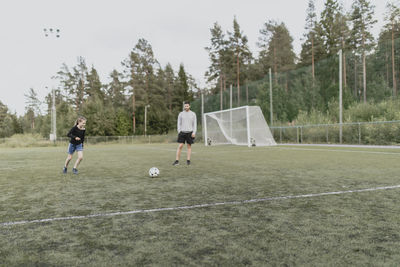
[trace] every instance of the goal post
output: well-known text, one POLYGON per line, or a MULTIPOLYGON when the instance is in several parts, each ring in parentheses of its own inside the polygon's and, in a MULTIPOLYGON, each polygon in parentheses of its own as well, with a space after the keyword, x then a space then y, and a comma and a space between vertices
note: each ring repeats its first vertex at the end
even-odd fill
POLYGON ((203 117, 204 121, 204 140, 206 146, 215 145, 229 144, 253 146, 272 146, 276 144, 271 132, 259 106, 244 106, 215 112, 204 113, 203 117))

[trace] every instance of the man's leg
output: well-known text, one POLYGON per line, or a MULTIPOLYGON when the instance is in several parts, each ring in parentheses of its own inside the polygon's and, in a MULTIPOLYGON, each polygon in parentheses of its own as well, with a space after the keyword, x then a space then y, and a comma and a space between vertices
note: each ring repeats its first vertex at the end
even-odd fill
POLYGON ((179 144, 176 154, 176 160, 179 161, 182 149, 184 144, 183 143, 179 143, 179 144))
POLYGON ((191 150, 191 144, 187 144, 187 160, 190 161, 191 157, 191 152, 192 148, 191 150))

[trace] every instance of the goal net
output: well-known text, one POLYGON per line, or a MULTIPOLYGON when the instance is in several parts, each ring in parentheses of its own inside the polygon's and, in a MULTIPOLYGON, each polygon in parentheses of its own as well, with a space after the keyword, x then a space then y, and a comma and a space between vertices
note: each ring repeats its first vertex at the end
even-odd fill
POLYGON ((229 144, 253 146, 268 146, 277 145, 266 122, 261 110, 259 106, 241 106, 243 107, 234 108, 215 112, 205 113, 204 116, 204 138, 206 146, 212 145, 229 144))

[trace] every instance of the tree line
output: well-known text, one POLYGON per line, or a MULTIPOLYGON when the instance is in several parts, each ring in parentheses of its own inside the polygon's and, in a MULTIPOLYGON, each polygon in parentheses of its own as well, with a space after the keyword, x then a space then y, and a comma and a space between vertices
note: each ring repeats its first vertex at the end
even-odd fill
MULTIPOLYGON (((182 102, 186 100, 192 101, 195 111, 200 112, 200 93, 205 94, 205 111, 212 111, 229 107, 229 88, 232 84, 234 106, 253 104, 260 105, 267 120, 269 119, 269 71, 272 75, 274 121, 285 123, 294 121, 300 113, 318 111, 326 113, 338 97, 338 51, 342 49, 344 101, 345 107, 357 103, 376 103, 391 98, 397 98, 400 79, 400 11, 398 2, 388 2, 386 7, 385 24, 380 31, 379 37, 375 39, 371 32, 376 23, 374 7, 369 0, 353 0, 350 10, 346 11, 339 0, 325 0, 323 10, 317 15, 314 0, 309 0, 307 10, 300 55, 294 53, 293 40, 284 22, 268 19, 261 27, 257 44, 259 51, 257 56, 250 50, 247 37, 240 27, 238 19, 234 16, 232 29, 225 31, 216 21, 210 29, 210 44, 205 49, 209 55, 210 64, 205 74, 207 88, 199 88, 194 79, 185 69, 183 62, 175 72, 170 63, 162 67, 155 57, 151 45, 144 39, 140 39, 122 62, 120 71, 115 69, 110 72, 108 84, 101 82, 95 66, 87 66, 84 58, 79 57, 76 66, 70 67, 64 64, 54 77, 60 85, 56 90, 57 126, 57 136, 64 136, 79 114, 88 118, 88 135, 142 135, 144 130, 144 109, 149 105, 147 134, 165 134, 175 128, 177 114, 182 110, 182 102)), ((26 95, 26 113, 20 117, 10 113, 5 105, 0 102, 0 138, 17 133, 37 133, 48 137, 50 126, 51 93, 44 100, 47 107, 44 111, 34 89, 30 88, 26 95)))

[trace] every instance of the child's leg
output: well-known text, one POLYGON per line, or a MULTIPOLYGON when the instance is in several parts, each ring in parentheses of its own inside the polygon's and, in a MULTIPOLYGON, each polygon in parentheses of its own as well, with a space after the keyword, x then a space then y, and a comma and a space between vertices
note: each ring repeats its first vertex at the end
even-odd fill
POLYGON ((72 154, 68 154, 68 155, 65 162, 65 167, 68 167, 68 165, 72 158, 72 154))
POLYGON ((74 167, 76 170, 78 166, 83 159, 83 151, 77 151, 78 158, 77 159, 75 163, 74 167))

